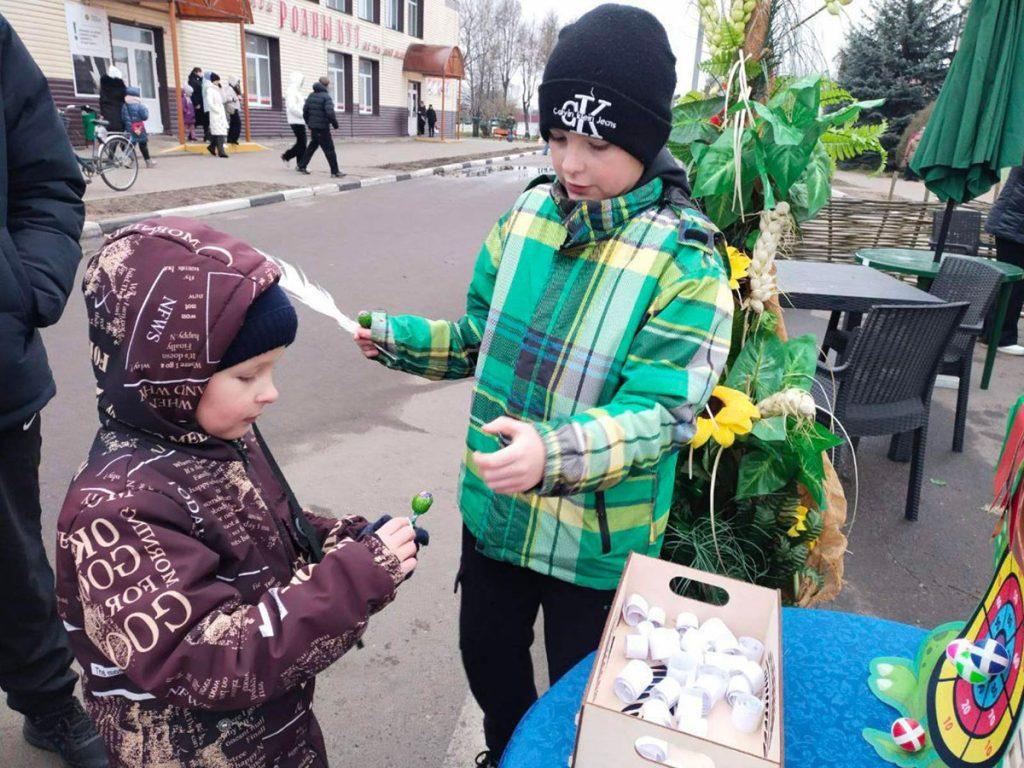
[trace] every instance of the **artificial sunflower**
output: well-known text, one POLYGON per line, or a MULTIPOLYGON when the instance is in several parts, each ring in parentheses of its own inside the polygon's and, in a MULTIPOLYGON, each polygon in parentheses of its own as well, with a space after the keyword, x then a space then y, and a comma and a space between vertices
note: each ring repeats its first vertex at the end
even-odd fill
POLYGON ((792 515, 793 525, 787 530, 787 536, 794 538, 799 538, 802 532, 807 531, 806 519, 809 511, 808 507, 799 504, 795 509, 792 515))
POLYGON ((729 261, 730 271, 730 275, 729 284, 731 290, 739 290, 739 280, 748 276, 751 262, 751 258, 738 249, 732 246, 727 246, 727 253, 729 261))
POLYGON ((734 442, 736 436, 748 434, 753 429, 753 421, 760 417, 758 408, 744 392, 724 386, 716 386, 705 408, 706 415, 699 416, 696 421, 696 432, 691 442, 692 448, 697 449, 712 439, 724 448, 730 447, 734 442))

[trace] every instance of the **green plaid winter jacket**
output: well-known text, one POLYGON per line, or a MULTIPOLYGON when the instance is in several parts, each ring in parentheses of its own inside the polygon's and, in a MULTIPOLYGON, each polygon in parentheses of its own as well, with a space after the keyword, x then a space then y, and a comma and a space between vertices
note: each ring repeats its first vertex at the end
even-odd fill
POLYGON ((677 452, 694 434, 695 415, 704 407, 725 363, 730 340, 733 303, 725 269, 715 245, 717 229, 697 211, 674 204, 658 178, 618 198, 570 204, 553 178, 541 177, 491 229, 480 252, 469 289, 466 314, 456 322, 374 312, 373 340, 391 354, 376 357, 385 365, 435 380, 476 376, 458 503, 466 524, 484 555, 590 588, 615 589, 630 551, 659 555, 672 496, 677 452), (545 476, 536 491, 510 496, 491 493, 474 469, 472 451, 493 452, 501 447, 496 437, 481 432, 481 427, 501 415, 533 422, 547 449, 545 476))

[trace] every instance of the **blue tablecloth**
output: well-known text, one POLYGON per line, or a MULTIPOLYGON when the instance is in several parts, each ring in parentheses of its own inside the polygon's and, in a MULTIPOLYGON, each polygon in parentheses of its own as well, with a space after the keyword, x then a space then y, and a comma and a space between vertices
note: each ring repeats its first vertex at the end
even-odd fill
MULTIPOLYGON (((787 768, 815 768, 840 764, 845 768, 862 768, 887 766, 861 736, 861 729, 868 726, 888 730, 897 713, 874 697, 868 686, 869 662, 879 656, 904 656, 912 659, 926 633, 918 628, 879 619, 821 610, 783 609, 783 668, 785 761, 787 768)), ((574 747, 575 719, 593 663, 593 654, 579 663, 534 704, 520 723, 503 757, 501 768, 565 768, 574 747)))

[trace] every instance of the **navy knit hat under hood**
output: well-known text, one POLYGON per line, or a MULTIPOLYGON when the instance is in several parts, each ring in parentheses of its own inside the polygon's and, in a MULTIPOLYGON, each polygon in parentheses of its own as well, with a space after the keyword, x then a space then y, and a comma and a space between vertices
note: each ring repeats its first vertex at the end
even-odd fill
POLYGON ((218 370, 223 370, 282 346, 288 346, 294 341, 297 331, 297 315, 284 291, 275 283, 258 296, 248 309, 242 326, 225 353, 218 366, 218 370))

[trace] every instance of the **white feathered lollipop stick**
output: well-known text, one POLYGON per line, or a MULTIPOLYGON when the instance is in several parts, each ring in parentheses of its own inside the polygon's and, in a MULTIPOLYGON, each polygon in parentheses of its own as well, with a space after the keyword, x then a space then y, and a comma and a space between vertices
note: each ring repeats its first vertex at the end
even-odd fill
MULTIPOLYGON (((310 308, 333 319, 347 332, 355 333, 360 326, 338 308, 331 294, 325 289, 308 278, 301 269, 277 257, 262 253, 266 258, 278 266, 281 272, 280 286, 293 297, 310 308)), ((387 358, 393 360, 395 355, 377 345, 378 350, 387 358)))

